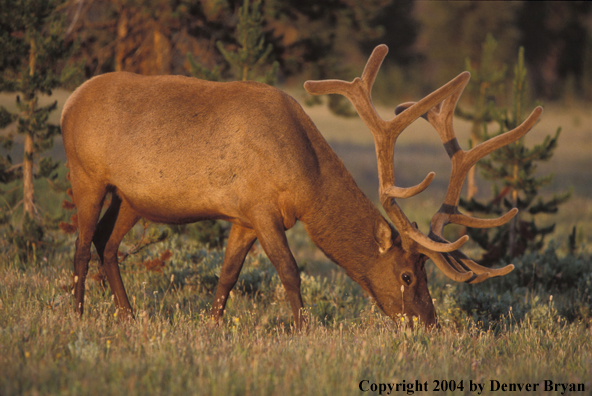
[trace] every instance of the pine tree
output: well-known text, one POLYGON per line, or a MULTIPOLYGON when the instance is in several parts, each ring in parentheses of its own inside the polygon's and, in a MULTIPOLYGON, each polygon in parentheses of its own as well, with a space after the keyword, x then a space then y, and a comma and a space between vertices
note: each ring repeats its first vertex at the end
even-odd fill
MULTIPOLYGON (((249 0, 244 0, 243 6, 239 8, 239 20, 236 31, 236 35, 237 41, 240 46, 236 51, 227 51, 219 40, 217 43, 217 47, 230 65, 237 69, 237 74, 243 82, 249 80, 251 75, 256 68, 261 66, 265 63, 273 49, 273 45, 269 44, 265 45, 265 39, 263 29, 263 18, 260 11, 261 0, 257 0, 249 8, 249 0)), ((275 85, 277 71, 279 64, 274 62, 270 70, 264 74, 264 81, 271 85, 275 85)))
POLYGON ((197 78, 210 81, 223 81, 221 68, 217 65, 212 68, 211 70, 207 68, 199 63, 193 58, 192 54, 188 53, 187 55, 187 59, 189 63, 189 70, 191 75, 197 78))
MULTIPOLYGON (((479 144, 484 141, 484 135, 486 132, 487 124, 493 121, 497 110, 496 106, 499 102, 500 97, 504 90, 507 69, 506 65, 499 65, 497 61, 496 52, 498 44, 492 35, 488 34, 486 40, 482 46, 481 60, 478 66, 473 66, 469 58, 466 59, 466 68, 471 74, 471 80, 466 90, 469 98, 473 98, 472 111, 465 111, 459 106, 456 110, 456 115, 466 120, 470 121, 472 125, 469 143, 470 148, 479 144)), ((475 165, 469 172, 467 178, 467 200, 471 200, 477 193, 477 187, 475 181, 475 165)))
MULTIPOLYGON (((523 138, 490 154, 489 158, 482 160, 478 163, 484 178, 494 182, 493 200, 485 204, 473 199, 469 201, 461 200, 461 206, 470 211, 488 214, 500 214, 515 206, 520 210, 519 214, 508 224, 493 231, 477 230, 469 229, 469 234, 487 251, 483 258, 483 262, 488 263, 494 262, 503 257, 511 258, 523 254, 527 249, 538 250, 543 246, 544 238, 554 230, 554 225, 540 228, 535 222, 535 215, 542 213, 557 213, 559 205, 566 202, 571 196, 571 191, 555 195, 550 199, 544 200, 539 194, 539 189, 552 181, 552 174, 539 177, 535 175, 537 162, 550 160, 557 146, 561 128, 558 128, 554 136, 547 136, 542 143, 530 148, 525 145, 523 138), (530 214, 530 220, 525 219, 526 214, 530 214)), ((527 90, 526 83, 527 72, 524 62, 524 49, 520 48, 514 72, 511 109, 503 108, 493 112, 498 128, 496 136, 518 127, 523 121, 527 90)), ((485 128, 483 139, 486 140, 492 137, 485 128)))
MULTIPOLYGON (((68 65, 68 59, 75 45, 65 43, 66 22, 61 9, 65 4, 64 0, 0 0, 0 48, 0 92, 16 93, 17 112, 11 112, 0 106, 0 128, 4 128, 13 123, 16 123, 16 132, 24 136, 24 151, 22 163, 14 164, 10 155, 0 156, 0 182, 5 184, 22 179, 22 200, 13 207, 9 207, 4 199, 4 204, 0 206, 1 219, 6 222, 16 207, 22 204, 24 212, 23 228, 31 226, 30 222, 38 221, 40 217, 35 201, 33 179, 43 177, 54 181, 57 176, 55 172, 59 164, 50 158, 40 158, 40 154, 53 146, 53 138, 61 132, 59 126, 49 123, 49 116, 57 107, 57 101, 45 106, 39 106, 39 95, 51 95, 53 89, 75 81, 81 69, 81 65, 68 65)), ((13 131, 0 136, 0 143, 8 153, 12 150, 15 137, 13 131)))
MULTIPOLYGON (((270 85, 275 85, 277 72, 279 68, 279 64, 276 60, 267 71, 263 71, 263 66, 269 63, 269 57, 274 48, 271 43, 266 45, 263 28, 264 20, 260 10, 261 0, 257 0, 249 6, 249 0, 244 0, 243 6, 238 10, 239 20, 236 29, 236 40, 238 47, 233 51, 227 50, 220 40, 216 44, 218 49, 230 67, 235 69, 235 78, 244 81, 255 79, 270 85), (263 74, 256 78, 256 73, 263 74)), ((210 70, 197 63, 192 55, 188 53, 187 57, 191 67, 191 73, 195 76, 206 80, 222 81, 221 69, 217 66, 210 70)))

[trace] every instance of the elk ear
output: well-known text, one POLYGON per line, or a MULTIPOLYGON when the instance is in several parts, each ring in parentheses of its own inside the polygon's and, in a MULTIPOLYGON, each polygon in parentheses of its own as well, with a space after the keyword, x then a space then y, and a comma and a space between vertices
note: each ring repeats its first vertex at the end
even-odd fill
POLYGON ((382 218, 377 220, 374 226, 374 238, 378 245, 379 252, 382 254, 386 252, 391 248, 393 244, 392 235, 392 231, 390 226, 387 221, 382 218))

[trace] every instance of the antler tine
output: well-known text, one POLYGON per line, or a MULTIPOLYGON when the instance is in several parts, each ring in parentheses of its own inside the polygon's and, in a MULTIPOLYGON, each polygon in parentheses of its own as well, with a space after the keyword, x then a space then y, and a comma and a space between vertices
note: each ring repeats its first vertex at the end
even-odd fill
MULTIPOLYGON (((454 250, 456 251, 441 253, 431 252, 430 254, 424 253, 433 260, 441 270, 443 265, 447 265, 458 272, 471 272, 476 276, 463 281, 472 284, 479 283, 491 277, 494 277, 506 275, 514 269, 514 265, 510 264, 501 268, 490 268, 484 267, 472 260, 459 250, 454 250)), ((442 243, 448 242, 441 236, 430 234, 430 238, 442 243)), ((449 276, 447 272, 443 271, 447 276, 449 276)))
POLYGON ((430 249, 427 249, 420 246, 418 249, 419 252, 429 257, 440 270, 448 277, 454 281, 459 282, 471 282, 480 275, 476 275, 471 271, 462 270, 453 266, 449 260, 447 260, 446 254, 436 252, 430 249))
POLYGON ((470 79, 470 73, 465 71, 450 81, 446 84, 417 102, 408 102, 402 105, 397 106, 395 110, 395 117, 391 122, 398 121, 397 129, 403 130, 419 117, 425 117, 429 114, 448 108, 450 102, 454 103, 453 108, 464 88, 470 79))
POLYGON ((480 159, 492 152, 502 147, 519 139, 527 133, 536 123, 540 117, 543 111, 542 107, 538 105, 532 112, 526 120, 520 125, 511 131, 509 131, 483 142, 469 151, 466 156, 467 167, 469 168, 475 164, 480 159))
POLYGON ((494 277, 503 276, 511 272, 515 268, 513 264, 510 264, 501 268, 490 268, 484 267, 469 258, 460 250, 447 253, 435 253, 445 257, 448 262, 453 262, 469 272, 473 273, 477 276, 464 282, 474 284, 479 283, 489 278, 494 277))
POLYGON ((388 47, 384 44, 376 47, 368 59, 361 78, 357 78, 350 82, 335 79, 331 79, 319 81, 306 81, 303 86, 307 92, 312 95, 337 94, 341 94, 347 97, 351 100, 356 93, 354 87, 361 82, 366 93, 369 97, 377 74, 383 61, 388 52, 388 47))
POLYGON ((426 236, 411 224, 406 216, 393 198, 381 193, 381 203, 387 214, 401 235, 403 248, 407 250, 413 249, 415 244, 420 246, 433 252, 450 252, 458 249, 470 238, 466 235, 451 243, 447 241, 443 242, 432 239, 426 236))
POLYGON ((370 93, 381 65, 389 51, 388 46, 381 44, 376 47, 373 51, 368 60, 362 74, 361 79, 365 86, 367 92, 370 93))

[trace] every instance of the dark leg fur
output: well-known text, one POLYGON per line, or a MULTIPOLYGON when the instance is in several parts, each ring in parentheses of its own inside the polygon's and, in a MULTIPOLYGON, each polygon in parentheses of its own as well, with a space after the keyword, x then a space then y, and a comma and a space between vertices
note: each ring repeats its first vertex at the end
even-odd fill
POLYGON ((103 264, 103 268, 112 292, 114 296, 115 304, 120 313, 122 318, 133 317, 133 311, 128 299, 121 276, 118 263, 118 251, 120 243, 127 232, 136 224, 140 217, 129 205, 125 200, 123 200, 114 193, 111 204, 99 224, 93 239, 95 246, 103 264))

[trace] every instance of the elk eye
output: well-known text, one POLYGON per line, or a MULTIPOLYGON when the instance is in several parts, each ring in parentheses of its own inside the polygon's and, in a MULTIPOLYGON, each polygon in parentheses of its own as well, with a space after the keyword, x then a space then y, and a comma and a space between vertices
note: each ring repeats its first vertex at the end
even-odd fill
POLYGON ((405 273, 404 272, 401 276, 402 280, 408 285, 410 285, 412 283, 412 279, 410 275, 411 274, 405 273))

